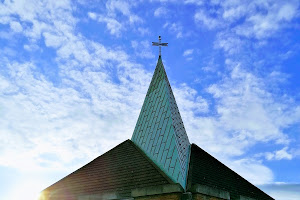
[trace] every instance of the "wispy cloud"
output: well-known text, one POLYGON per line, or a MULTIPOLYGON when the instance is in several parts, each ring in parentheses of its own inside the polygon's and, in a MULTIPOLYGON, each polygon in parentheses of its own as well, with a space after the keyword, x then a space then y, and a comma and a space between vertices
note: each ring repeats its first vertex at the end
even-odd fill
POLYGON ((194 15, 195 22, 201 24, 209 29, 223 28, 228 28, 233 29, 236 34, 242 36, 250 37, 251 38, 262 39, 273 36, 273 34, 280 30, 281 27, 285 27, 287 22, 289 22, 298 17, 297 12, 299 8, 299 1, 279 2, 270 0, 262 2, 262 1, 255 0, 250 3, 245 1, 240 2, 228 1, 217 2, 213 2, 209 4, 202 5, 198 11, 194 15), (207 7, 211 7, 215 9, 207 9, 207 7))
POLYGON ((258 186, 272 196, 273 198, 277 199, 292 200, 299 199, 300 197, 300 184, 294 183, 295 184, 289 183, 291 184, 285 183, 278 183, 274 184, 269 184, 258 186))
POLYGON ((259 185, 263 184, 272 183, 274 179, 274 175, 271 169, 265 166, 261 161, 248 158, 243 158, 245 159, 239 159, 231 160, 233 159, 227 160, 223 160, 224 163, 236 172, 249 181, 254 184, 259 185))
POLYGON ((99 22, 106 23, 106 26, 109 31, 111 35, 117 36, 119 37, 123 31, 127 30, 127 25, 133 26, 137 23, 142 23, 143 19, 132 12, 131 9, 134 5, 133 1, 132 3, 129 2, 117 0, 111 0, 106 2, 106 14, 91 12, 88 12, 88 15, 91 19, 96 20, 99 22), (128 19, 126 20, 119 16, 120 14, 126 17, 128 19))
POLYGON ((137 42, 139 41, 131 41, 132 48, 134 49, 136 55, 142 58, 154 58, 154 54, 153 54, 151 49, 150 42, 145 40, 146 41, 137 42))
POLYGON ((225 53, 229 55, 237 54, 242 51, 241 50, 245 42, 246 41, 244 41, 234 34, 226 32, 221 32, 217 34, 217 37, 215 41, 214 46, 217 49, 222 49, 225 53))
POLYGON ((148 28, 138 27, 137 31, 143 36, 146 35, 150 35, 150 30, 148 28))
POLYGON ((218 27, 221 26, 221 22, 217 19, 213 17, 210 16, 209 13, 204 12, 203 10, 199 10, 199 11, 195 13, 194 18, 196 23, 201 23, 206 27, 210 29, 213 29, 218 27))
MULTIPOLYGON (((240 64, 228 62, 232 69, 230 75, 225 77, 218 83, 213 84, 208 88, 207 92, 211 94, 215 103, 213 108, 210 103, 206 101, 206 106, 210 105, 209 109, 211 114, 207 116, 204 109, 197 112, 191 107, 186 107, 187 103, 183 102, 181 98, 176 96, 191 141, 197 141, 200 146, 214 155, 219 158, 223 158, 223 162, 254 183, 258 184, 269 183, 273 181, 273 172, 260 161, 249 157, 242 160, 232 159, 236 156, 246 155, 249 148, 262 142, 273 142, 277 144, 289 145, 290 140, 283 130, 293 124, 299 122, 300 111, 298 106, 291 107, 288 99, 279 99, 268 92, 267 88, 264 84, 264 80, 241 68, 240 64), (256 173, 246 173, 252 170, 256 173)), ((271 155, 270 159, 292 159, 290 153, 284 148, 275 152, 271 155)), ((198 96, 198 94, 193 95, 198 96)))
POLYGON ((288 152, 288 147, 285 147, 281 149, 273 152, 267 152, 263 154, 267 160, 280 160, 285 159, 290 160, 294 157, 293 156, 292 154, 288 152))
MULTIPOLYGON (((34 62, 19 62, 6 60, 2 57, 2 64, 8 72, 6 76, 0 75, 1 87, 0 106, 6 107, 0 120, 3 145, 0 161, 1 165, 16 167, 22 165, 24 169, 31 170, 41 168, 49 168, 62 169, 68 166, 74 168, 80 160, 90 159, 109 149, 120 142, 130 137, 139 111, 137 105, 141 105, 149 81, 151 76, 138 65, 128 61, 128 56, 124 51, 107 49, 102 44, 91 41, 75 33, 73 23, 77 21, 72 15, 69 5, 61 3, 55 6, 51 4, 32 4, 34 9, 27 13, 17 9, 18 4, 9 3, 5 10, 11 7, 16 10, 11 10, 5 17, 20 16, 20 20, 35 24, 30 28, 26 28, 25 35, 33 38, 32 43, 25 45, 36 45, 36 39, 43 36, 46 47, 52 48, 57 52, 56 63, 59 67, 59 78, 62 83, 56 86, 39 72, 38 67, 34 62), (33 17, 42 10, 45 13, 56 13, 62 10, 64 18, 59 15, 47 16, 42 21, 33 17), (112 62, 116 63, 114 69, 110 68, 112 62), (102 138, 100 143, 97 138, 102 138), (123 127, 128 131, 124 132, 123 127), (63 19, 65 23, 60 23, 63 19), (117 82, 112 80, 117 78, 117 82)), ((96 17, 90 13, 90 17, 96 17)))
POLYGON ((11 21, 13 22, 10 22, 10 28, 15 32, 21 32, 23 29, 20 23, 15 21, 11 21))
POLYGON ((161 7, 157 8, 154 12, 154 16, 156 17, 167 16, 169 11, 168 10, 168 9, 164 7, 161 7))
POLYGON ((183 56, 189 56, 193 54, 194 50, 195 49, 188 49, 184 51, 183 56))
POLYGON ((190 4, 201 5, 205 2, 198 0, 184 0, 184 4, 190 4))
POLYGON ((183 56, 186 57, 186 60, 190 61, 194 58, 192 56, 194 52, 194 49, 188 49, 184 51, 183 56))
MULTIPOLYGON (((258 49, 267 44, 267 38, 277 37, 288 26, 294 24, 293 20, 299 17, 296 13, 299 8, 299 2, 294 1, 284 2, 266 1, 268 2, 252 1, 251 3, 230 1, 205 3, 199 6, 194 15, 195 22, 198 26, 198 28, 216 32, 216 37, 214 43, 214 49, 220 49, 224 52, 226 71, 222 73, 220 82, 210 85, 207 92, 211 94, 213 103, 209 110, 215 111, 215 116, 205 117, 190 117, 187 121, 192 119, 196 121, 189 127, 198 127, 189 130, 193 135, 194 140, 198 141, 211 152, 217 154, 221 154, 219 157, 226 156, 246 155, 247 149, 255 144, 263 142, 273 142, 276 144, 282 144, 280 148, 272 152, 263 152, 260 158, 267 160, 272 160, 293 159, 293 154, 289 146, 290 142, 289 135, 284 131, 291 125, 299 122, 300 107, 292 103, 294 98, 271 91, 270 86, 271 82, 286 82, 285 75, 279 72, 275 69, 266 75, 259 74, 252 69, 256 67, 258 62, 268 63, 268 60, 257 60, 257 56, 253 55, 249 49, 258 49), (213 145, 208 141, 218 141, 218 147, 213 145), (197 136, 197 130, 202 130, 201 136, 197 136), (253 63, 249 68, 249 59, 253 63), (217 140, 221 134, 222 141, 217 140), (222 152, 225 148, 227 152, 222 152)), ((265 180, 271 181, 274 178, 270 175, 265 180)), ((262 168, 265 164, 257 162, 262 168)), ((245 172, 244 176, 249 177, 245 172)))
POLYGON ((141 22, 143 21, 140 17, 131 12, 131 8, 133 5, 134 4, 125 1, 115 0, 111 0, 106 3, 106 6, 108 13, 109 16, 116 16, 117 12, 119 12, 123 14, 124 16, 128 17, 130 23, 141 22))
MULTIPOLYGON (((249 15, 245 21, 245 24, 236 27, 236 33, 248 37, 254 37, 258 39, 266 38, 271 36, 283 26, 285 26, 285 23, 290 21, 297 16, 297 10, 299 6, 299 1, 289 1, 291 2, 279 3, 272 3, 271 6, 265 7, 263 8, 268 11, 265 13, 252 11, 250 8, 251 15, 249 15)), ((259 4, 262 5, 264 4, 259 4)))
POLYGON ((182 32, 183 30, 182 25, 178 23, 168 23, 168 22, 164 24, 163 27, 164 28, 166 28, 171 32, 175 34, 177 38, 182 38, 183 36, 183 32, 182 32))
POLYGON ((109 31, 111 35, 120 36, 122 31, 122 29, 124 29, 123 25, 120 22, 113 18, 104 16, 105 15, 97 15, 96 13, 90 12, 89 11, 88 15, 91 19, 96 20, 99 22, 102 22, 106 23, 106 26, 109 31))

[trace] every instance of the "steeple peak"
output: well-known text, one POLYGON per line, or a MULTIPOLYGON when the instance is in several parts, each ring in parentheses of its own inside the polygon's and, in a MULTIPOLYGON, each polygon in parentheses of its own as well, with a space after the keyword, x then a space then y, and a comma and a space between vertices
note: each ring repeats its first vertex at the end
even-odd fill
POLYGON ((133 135, 131 140, 146 153, 145 154, 164 172, 175 182, 180 184, 185 189, 188 164, 189 152, 190 143, 183 124, 168 78, 162 62, 161 56, 159 56, 157 64, 148 90, 134 131, 133 135))
POLYGON ((161 36, 159 36, 158 40, 159 38, 159 42, 152 42, 152 46, 159 46, 159 59, 161 56, 161 46, 168 46, 168 43, 161 43, 161 36))

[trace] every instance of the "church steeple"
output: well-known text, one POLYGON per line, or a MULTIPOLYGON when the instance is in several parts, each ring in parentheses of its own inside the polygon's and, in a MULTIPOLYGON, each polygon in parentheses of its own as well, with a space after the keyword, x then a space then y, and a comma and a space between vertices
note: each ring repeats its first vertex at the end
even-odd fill
POLYGON ((167 174, 173 181, 178 183, 185 189, 188 163, 190 143, 183 124, 175 99, 162 62, 161 56, 159 56, 157 64, 148 90, 134 131, 133 135, 131 140, 144 151, 144 152, 153 162, 159 166, 161 170, 167 174))

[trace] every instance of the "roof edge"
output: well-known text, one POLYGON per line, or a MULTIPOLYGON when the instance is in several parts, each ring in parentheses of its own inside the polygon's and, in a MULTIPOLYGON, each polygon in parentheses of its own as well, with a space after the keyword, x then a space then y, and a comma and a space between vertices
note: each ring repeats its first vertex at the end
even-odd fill
POLYGON ((191 143, 188 148, 189 148, 188 151, 188 156, 187 165, 186 176, 185 185, 185 189, 184 187, 185 192, 188 191, 189 187, 188 189, 189 179, 190 181, 189 176, 191 168, 190 170, 191 167, 190 165, 191 157, 191 143))
MULTIPOLYGON (((200 147, 194 143, 192 143, 191 146, 191 151, 193 147, 196 148, 200 149, 210 156, 215 160, 228 169, 245 181, 250 184, 257 189, 266 195, 274 200, 275 200, 274 198, 269 195, 253 184, 244 178, 240 175, 224 164, 216 158, 210 154, 206 151, 204 150, 200 147)), ((192 174, 191 175, 192 177, 192 174)))
POLYGON ((65 176, 59 180, 47 187, 40 192, 43 192, 47 190, 54 185, 63 180, 67 178, 71 175, 82 169, 91 163, 95 160, 104 155, 110 152, 114 149, 122 145, 127 142, 130 142, 128 141, 132 142, 132 141, 128 139, 119 144, 114 147, 108 151, 99 156, 98 156, 86 164, 76 170, 65 176))

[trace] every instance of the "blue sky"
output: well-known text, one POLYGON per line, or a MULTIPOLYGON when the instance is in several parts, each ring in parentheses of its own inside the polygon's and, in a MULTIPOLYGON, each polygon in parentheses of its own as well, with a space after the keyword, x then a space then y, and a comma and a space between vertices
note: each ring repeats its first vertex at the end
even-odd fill
POLYGON ((263 0, 244 1, 228 0, 199 1, 193 0, 178 1, 174 0, 106 1, 67 1, 6 1, 0 0, 0 7, 0 193, 3 200, 24 199, 33 199, 41 190, 125 140, 130 139, 157 61, 158 49, 151 46, 151 41, 158 41, 158 36, 162 35, 162 42, 168 42, 170 46, 162 48, 162 58, 190 140, 204 149, 231 168, 275 198, 287 200, 300 199, 300 123, 300 68, 299 64, 300 50, 300 0, 283 1, 263 0))

